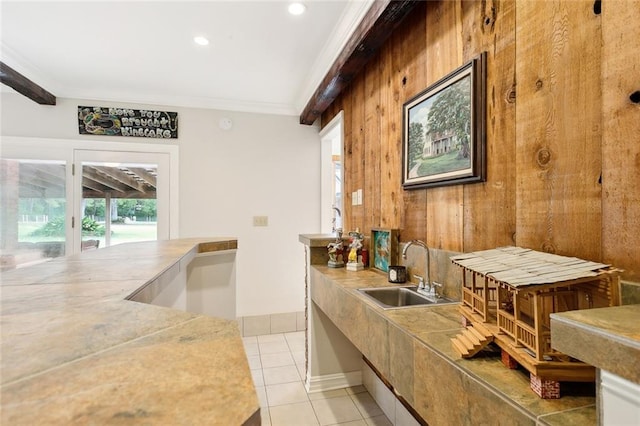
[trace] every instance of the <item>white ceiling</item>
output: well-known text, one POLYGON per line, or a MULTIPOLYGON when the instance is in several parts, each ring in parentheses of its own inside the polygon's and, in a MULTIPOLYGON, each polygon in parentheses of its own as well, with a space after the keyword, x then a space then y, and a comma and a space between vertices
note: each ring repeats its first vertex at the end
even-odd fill
POLYGON ((308 9, 302 16, 291 16, 287 10, 289 2, 272 0, 186 1, 131 1, 15 1, 1 0, 1 53, 2 61, 58 97, 204 108, 293 115, 299 115, 353 31, 371 5, 372 0, 302 0, 308 9), (192 41, 195 35, 205 35, 210 41, 209 47, 198 46, 192 41))

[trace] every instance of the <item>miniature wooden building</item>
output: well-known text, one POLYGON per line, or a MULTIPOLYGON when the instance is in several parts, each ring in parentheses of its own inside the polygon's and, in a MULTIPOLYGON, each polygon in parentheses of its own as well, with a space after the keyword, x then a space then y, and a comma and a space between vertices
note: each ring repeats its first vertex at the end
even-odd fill
POLYGON ((572 310, 616 306, 620 304, 619 283, 619 270, 605 264, 515 247, 504 247, 495 249, 461 255, 452 257, 452 262, 463 269, 462 303, 460 310, 468 326, 466 331, 452 340, 454 348, 465 358, 472 357, 492 340, 503 350, 503 362, 512 368, 519 364, 531 372, 531 387, 543 398, 559 398, 559 381, 594 381, 595 369, 552 349, 550 343, 550 314, 572 310), (477 339, 478 332, 484 330, 485 340, 477 339))

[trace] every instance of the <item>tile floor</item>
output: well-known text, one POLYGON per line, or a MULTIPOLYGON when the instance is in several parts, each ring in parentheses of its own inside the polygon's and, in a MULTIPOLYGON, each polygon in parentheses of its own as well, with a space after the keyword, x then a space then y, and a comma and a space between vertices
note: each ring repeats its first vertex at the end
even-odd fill
POLYGON ((360 386, 324 392, 307 393, 304 386, 304 332, 293 332, 288 333, 243 337, 245 347, 261 407, 262 426, 271 426, 338 425, 345 426, 386 426, 392 424, 364 387, 360 386))

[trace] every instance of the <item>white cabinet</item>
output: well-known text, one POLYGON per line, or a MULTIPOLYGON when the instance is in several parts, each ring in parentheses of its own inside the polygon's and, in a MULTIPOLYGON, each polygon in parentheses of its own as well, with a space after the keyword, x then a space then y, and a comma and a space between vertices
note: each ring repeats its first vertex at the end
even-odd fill
POLYGON ((601 424, 605 426, 613 425, 618 426, 636 426, 640 425, 640 385, 627 380, 604 370, 600 370, 601 410, 601 424))

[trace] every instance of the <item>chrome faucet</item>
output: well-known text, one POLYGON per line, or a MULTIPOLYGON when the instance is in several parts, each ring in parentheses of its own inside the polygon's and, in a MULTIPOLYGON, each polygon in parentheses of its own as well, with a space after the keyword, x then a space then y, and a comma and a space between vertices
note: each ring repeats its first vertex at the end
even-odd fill
POLYGON ((431 282, 430 275, 430 253, 427 244, 421 240, 414 239, 408 242, 404 247, 402 251, 402 258, 406 260, 407 258, 407 250, 412 245, 417 245, 423 248, 426 253, 425 274, 424 278, 418 275, 414 275, 415 278, 419 280, 418 285, 418 292, 437 299, 439 296, 434 288, 443 286, 439 283, 431 282))

